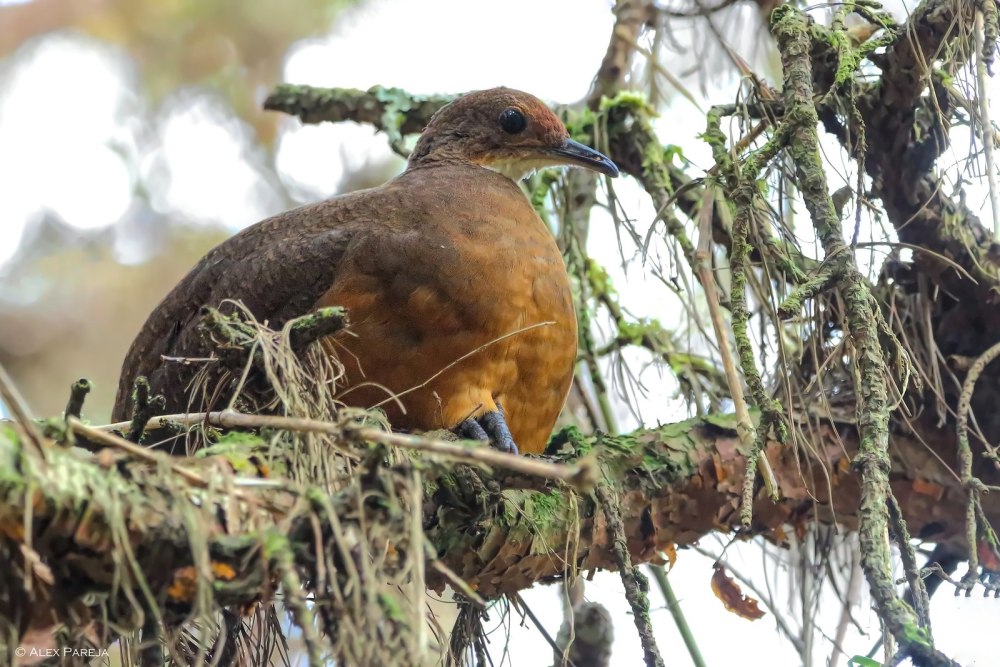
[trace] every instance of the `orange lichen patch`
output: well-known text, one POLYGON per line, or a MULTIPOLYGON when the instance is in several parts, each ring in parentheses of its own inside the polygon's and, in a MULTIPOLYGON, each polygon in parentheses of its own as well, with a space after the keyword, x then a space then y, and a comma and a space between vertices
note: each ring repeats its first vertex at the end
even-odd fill
POLYGON ((77 526, 74 532, 74 540, 77 545, 91 549, 98 552, 105 552, 111 549, 112 545, 112 540, 111 536, 103 526, 95 525, 94 520, 95 516, 93 511, 89 508, 86 509, 77 526))
POLYGON ((713 566, 715 570, 711 579, 711 586, 714 593, 723 603, 727 610, 743 618, 750 620, 757 620, 766 614, 759 609, 757 600, 743 594, 738 584, 729 576, 721 565, 717 564, 713 566))
POLYGON ((259 477, 264 478, 271 478, 271 468, 264 460, 257 456, 250 456, 249 460, 254 466, 259 477))
POLYGON ((236 572, 233 567, 226 563, 213 561, 210 565, 211 571, 216 578, 226 581, 231 581, 236 578, 236 572))
POLYGON ((664 554, 667 560, 668 566, 667 571, 669 572, 675 564, 677 557, 676 545, 671 543, 666 546, 663 550, 663 554, 664 554))
POLYGON ((719 455, 713 452, 712 461, 717 481, 722 482, 727 478, 728 474, 726 468, 725 468, 719 455))
MULTIPOLYGON (((197 569, 193 566, 186 566, 175 570, 173 580, 167 590, 168 597, 173 601, 189 603, 193 601, 197 590, 197 569)), ((237 571, 227 563, 212 561, 209 566, 212 574, 215 578, 226 581, 232 581, 237 577, 237 571)))
POLYGON ((188 566, 177 569, 174 573, 174 579, 167 591, 168 596, 172 601, 181 602, 190 602, 194 599, 197 588, 197 574, 195 566, 188 566))

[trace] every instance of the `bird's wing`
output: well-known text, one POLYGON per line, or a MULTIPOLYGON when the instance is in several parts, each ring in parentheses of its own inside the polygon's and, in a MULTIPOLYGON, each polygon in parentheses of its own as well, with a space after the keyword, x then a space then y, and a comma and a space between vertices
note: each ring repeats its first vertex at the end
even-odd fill
POLYGON ((130 397, 135 379, 141 375, 149 379, 154 394, 163 394, 167 400, 167 413, 186 409, 186 386, 197 369, 163 361, 161 357, 202 357, 208 354, 197 328, 202 306, 218 307, 226 299, 241 301, 259 321, 266 321, 273 327, 280 326, 289 319, 307 313, 333 281, 345 249, 359 226, 371 222, 358 218, 355 200, 366 197, 364 192, 289 211, 251 226, 211 250, 163 300, 150 315, 128 352, 124 361, 113 412, 114 421, 130 418, 130 397))

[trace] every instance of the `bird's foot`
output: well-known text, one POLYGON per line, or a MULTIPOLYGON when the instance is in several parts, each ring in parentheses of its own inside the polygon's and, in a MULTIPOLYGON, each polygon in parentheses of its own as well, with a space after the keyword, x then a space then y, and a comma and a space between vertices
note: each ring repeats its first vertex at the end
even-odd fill
POLYGON ((454 430, 459 437, 466 439, 488 441, 494 448, 507 453, 518 454, 519 450, 515 443, 501 409, 496 411, 488 412, 478 418, 469 418, 459 424, 454 430))

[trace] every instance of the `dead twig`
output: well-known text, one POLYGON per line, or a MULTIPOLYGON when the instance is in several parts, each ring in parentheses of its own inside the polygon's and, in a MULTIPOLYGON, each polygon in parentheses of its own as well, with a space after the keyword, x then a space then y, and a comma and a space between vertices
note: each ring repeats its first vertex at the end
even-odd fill
MULTIPOLYGON (((392 433, 369 427, 347 423, 341 424, 304 418, 245 414, 232 411, 166 415, 152 418, 147 424, 147 430, 159 428, 172 423, 188 426, 204 423, 223 428, 271 428, 299 432, 332 435, 359 442, 372 442, 446 457, 461 462, 505 469, 520 473, 564 482, 584 492, 592 488, 596 480, 596 466, 585 462, 577 465, 555 464, 529 457, 505 453, 480 445, 472 446, 410 434, 392 433)), ((121 428, 126 422, 87 428, 104 432, 121 428)))

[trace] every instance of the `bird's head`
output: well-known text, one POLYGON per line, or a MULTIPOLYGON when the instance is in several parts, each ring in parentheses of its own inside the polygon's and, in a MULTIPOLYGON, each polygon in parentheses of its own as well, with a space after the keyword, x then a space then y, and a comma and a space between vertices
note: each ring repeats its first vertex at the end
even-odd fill
POLYGON ((445 161, 471 162, 501 173, 516 181, 536 168, 562 165, 579 166, 614 177, 619 173, 617 166, 607 157, 595 150, 570 139, 565 126, 547 106, 534 96, 517 90, 500 87, 467 94, 442 107, 431 119, 418 141, 410 158, 410 166, 416 166, 445 161))

